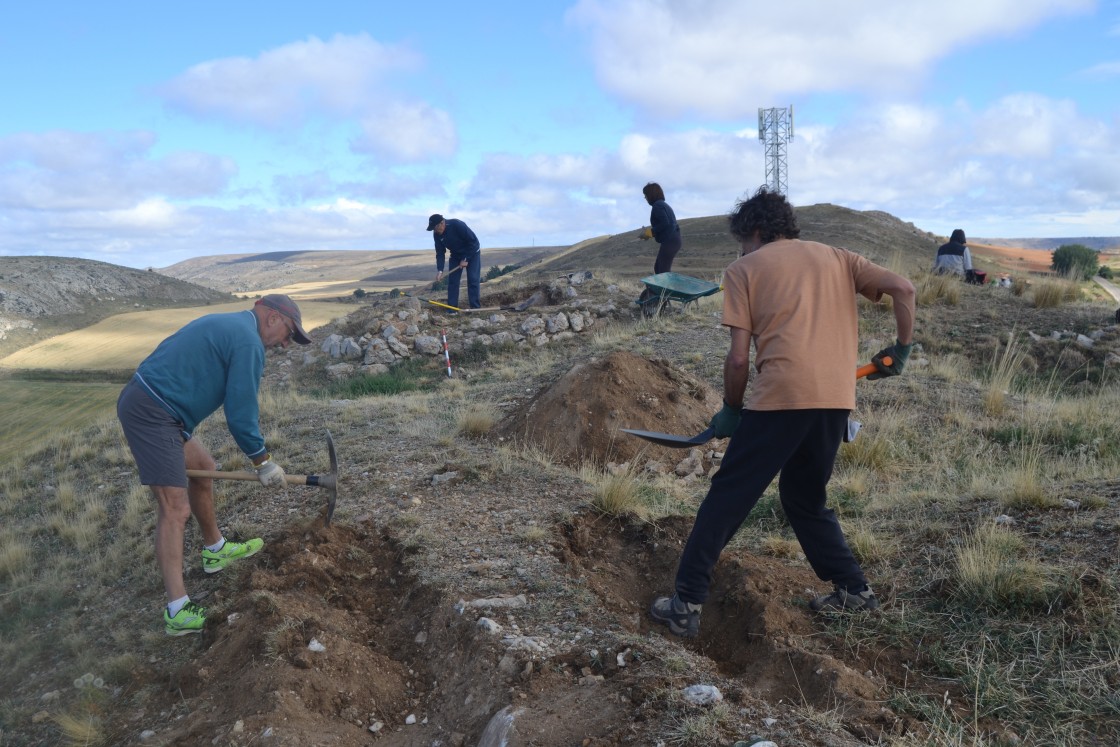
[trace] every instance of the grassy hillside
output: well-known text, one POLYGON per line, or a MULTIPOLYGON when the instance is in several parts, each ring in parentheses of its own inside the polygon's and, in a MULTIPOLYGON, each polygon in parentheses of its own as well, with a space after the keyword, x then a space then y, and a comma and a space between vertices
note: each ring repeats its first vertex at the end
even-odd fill
MULTIPOLYGON (((861 212, 829 204, 821 204, 796 209, 802 238, 848 248, 884 265, 899 260, 900 268, 915 271, 930 264, 940 242, 932 235, 882 212, 874 211, 861 212)), ((586 242, 584 246, 528 266, 524 273, 557 274, 581 270, 606 272, 616 277, 639 277, 651 274, 658 247, 655 242, 639 240, 636 230, 586 242)), ((739 246, 728 233, 725 215, 681 220, 683 247, 672 266, 674 271, 714 281, 738 255, 739 246)))
MULTIPOLYGON (((239 311, 250 308, 251 302, 244 300, 222 305, 157 310, 116 315, 83 329, 57 336, 18 351, 0 360, 0 368, 19 369, 87 370, 114 371, 132 369, 165 338, 190 321, 206 314, 239 311)), ((310 331, 351 310, 337 303, 302 301, 300 305, 305 329, 310 331)))
MULTIPOLYGON (((101 418, 110 417, 122 384, 140 361, 152 351, 158 343, 191 320, 206 314, 242 310, 250 307, 250 302, 242 300, 231 304, 156 310, 121 314, 97 322, 86 328, 61 334, 20 350, 0 360, 0 406, 6 414, 0 425, 0 462, 10 463, 35 445, 48 440, 52 434, 72 430, 101 418)), ((302 301, 300 305, 305 327, 309 332, 349 312, 354 307, 336 303, 302 301)))
POLYGON ((51 441, 57 434, 74 432, 105 418, 112 412, 123 383, 116 382, 71 381, 67 382, 24 380, 3 376, 0 380, 0 411, 4 411, 4 417, 0 419, 0 465, 16 464, 28 453, 51 441))
MULTIPOLYGON (((162 269, 168 275, 230 292, 258 294, 277 289, 299 289, 300 298, 319 298, 350 295, 355 289, 380 290, 431 282, 435 274, 435 255, 432 249, 405 251, 301 251, 196 257, 162 269)), ((561 251, 561 247, 487 248, 483 237, 483 274, 490 266, 522 265, 561 251)))

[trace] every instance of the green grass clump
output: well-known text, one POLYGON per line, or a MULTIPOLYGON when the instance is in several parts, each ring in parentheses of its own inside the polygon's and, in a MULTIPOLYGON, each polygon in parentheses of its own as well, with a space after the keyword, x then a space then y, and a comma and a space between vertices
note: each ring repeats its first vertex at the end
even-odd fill
POLYGON ((396 363, 386 372, 378 374, 366 374, 332 384, 319 394, 323 397, 353 399, 366 397, 389 396, 414 391, 428 391, 434 388, 441 377, 443 369, 437 369, 427 360, 412 358, 396 363))

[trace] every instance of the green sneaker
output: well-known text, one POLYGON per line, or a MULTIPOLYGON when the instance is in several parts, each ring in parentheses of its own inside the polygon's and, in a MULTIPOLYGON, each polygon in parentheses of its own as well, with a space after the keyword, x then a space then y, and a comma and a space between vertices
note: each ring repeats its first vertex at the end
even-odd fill
POLYGON ((255 538, 244 543, 234 542, 227 539, 220 551, 214 552, 204 548, 202 552, 202 561, 204 571, 209 574, 218 572, 224 569, 231 561, 252 556, 263 547, 263 539, 255 538))
POLYGON ((175 616, 170 616, 165 605, 163 616, 165 624, 165 633, 170 636, 180 636, 201 633, 206 622, 205 613, 205 608, 193 602, 188 601, 175 616))

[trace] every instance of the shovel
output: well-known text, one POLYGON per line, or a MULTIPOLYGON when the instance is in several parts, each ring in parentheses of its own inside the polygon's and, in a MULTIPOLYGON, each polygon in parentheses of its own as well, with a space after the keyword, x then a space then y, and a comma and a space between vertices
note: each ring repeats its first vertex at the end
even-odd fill
MULTIPOLYGON (((710 426, 708 428, 692 437, 659 432, 631 429, 620 429, 621 432, 633 435, 659 445, 674 448, 686 448, 705 444, 715 437, 714 428, 710 426)), ((874 363, 869 363, 858 368, 856 372, 856 379, 865 377, 870 374, 875 373, 878 369, 874 363)), ((892 363, 890 357, 884 357, 883 363, 888 366, 892 363)))
MULTIPOLYGON (((330 468, 330 473, 321 475, 297 475, 285 474, 284 479, 287 484, 320 487, 328 491, 327 500, 327 510, 324 522, 325 527, 329 526, 334 512, 337 496, 337 488, 338 466, 335 447, 331 433, 327 431, 326 438, 330 468)), ((259 482, 258 475, 254 472, 242 471, 244 472, 200 470, 187 469, 188 477, 233 480, 259 482)))
POLYGON ((465 308, 457 307, 441 302, 419 296, 409 296, 439 307, 458 312, 518 311, 523 311, 543 300, 543 295, 539 292, 533 294, 527 299, 515 305, 506 305, 477 308, 465 308))

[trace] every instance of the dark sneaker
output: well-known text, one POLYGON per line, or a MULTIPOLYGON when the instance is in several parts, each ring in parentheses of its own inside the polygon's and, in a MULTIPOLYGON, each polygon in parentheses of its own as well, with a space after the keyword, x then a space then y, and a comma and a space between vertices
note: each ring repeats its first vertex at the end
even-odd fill
POLYGON ((255 538, 244 543, 234 542, 227 539, 221 549, 216 552, 204 548, 202 552, 202 562, 204 571, 209 574, 221 571, 231 562, 235 560, 252 556, 263 547, 263 539, 255 538))
POLYGON ((206 621, 204 608, 193 602, 188 601, 178 612, 175 616, 170 616, 167 607, 164 608, 163 617, 165 625, 165 633, 169 636, 180 636, 201 633, 206 621))
POLYGON ((878 609, 880 605, 878 600, 870 586, 859 592, 852 592, 842 587, 837 586, 832 593, 820 596, 811 601, 809 606, 815 612, 828 611, 869 611, 878 609))
POLYGON ((667 625, 674 635, 690 638, 697 637, 699 630, 699 621, 702 605, 682 602, 675 593, 672 597, 661 597, 656 599, 651 606, 650 613, 653 620, 661 624, 667 625))

